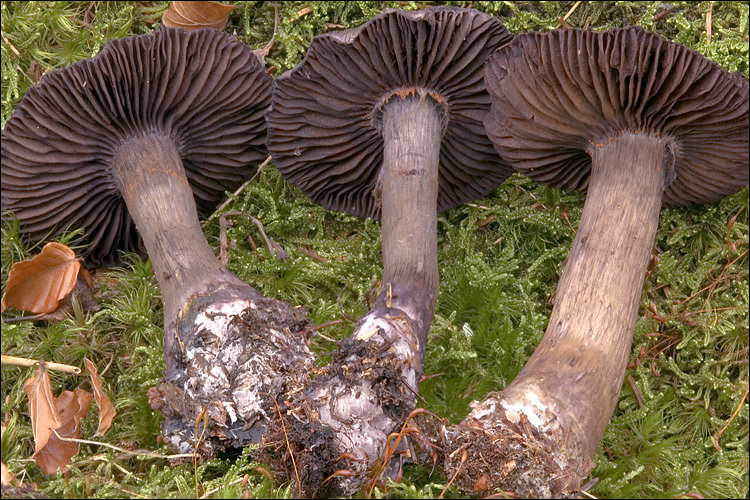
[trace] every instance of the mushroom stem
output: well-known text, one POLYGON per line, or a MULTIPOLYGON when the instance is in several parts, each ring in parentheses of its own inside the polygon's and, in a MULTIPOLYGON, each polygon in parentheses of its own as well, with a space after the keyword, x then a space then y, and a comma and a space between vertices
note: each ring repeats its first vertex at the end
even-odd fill
MULTIPOLYGON (((438 292, 437 229, 438 164, 442 129, 442 112, 432 98, 422 99, 412 96, 404 99, 393 97, 383 111, 383 124, 384 156, 382 172, 382 247, 384 270, 380 295, 389 306, 403 311, 408 315, 418 339, 420 356, 422 355, 438 292)), ((380 314, 376 305, 371 313, 380 314)))
POLYGON ((162 294, 166 325, 175 318, 190 296, 199 293, 205 293, 209 287, 218 285, 223 280, 244 288, 249 298, 259 298, 260 294, 229 271, 219 262, 206 240, 200 226, 193 194, 188 182, 180 157, 172 139, 164 135, 152 134, 131 139, 123 143, 113 161, 113 172, 117 184, 146 247, 162 294))
MULTIPOLYGON (((384 141, 384 158, 382 184, 382 221, 384 273, 382 289, 372 309, 358 321, 352 340, 365 340, 364 349, 345 340, 328 369, 332 376, 319 376, 309 396, 316 401, 320 419, 335 431, 338 453, 346 453, 358 459, 348 467, 363 473, 359 478, 342 478, 327 485, 329 495, 347 495, 357 490, 366 470, 380 458, 388 435, 396 429, 414 407, 425 344, 438 292, 437 243, 437 209, 439 156, 443 117, 437 103, 430 99, 393 97, 382 112, 382 130, 384 141)), ((330 464, 330 474, 341 468, 341 464, 330 464)))
POLYGON ((548 437, 555 449, 548 450, 557 458, 559 452, 566 463, 580 463, 592 458, 618 400, 638 312, 644 278, 657 229, 662 193, 672 168, 671 139, 643 133, 625 133, 591 146, 592 167, 587 196, 580 224, 557 288, 555 303, 544 338, 518 376, 500 393, 491 394, 483 403, 475 404, 466 421, 478 420, 486 430, 505 423, 518 424, 524 414, 535 434, 548 437))
POLYGON ((211 302, 216 306, 238 302, 246 305, 248 300, 261 298, 260 293, 241 280, 220 263, 209 246, 199 224, 193 193, 188 183, 183 164, 172 139, 163 134, 149 134, 129 139, 123 143, 112 161, 115 180, 147 249, 162 293, 165 331, 164 348, 168 381, 178 378, 179 361, 184 353, 175 348, 175 339, 182 345, 192 340, 195 328, 178 320, 194 314, 198 304, 185 308, 191 297, 212 296, 211 302))

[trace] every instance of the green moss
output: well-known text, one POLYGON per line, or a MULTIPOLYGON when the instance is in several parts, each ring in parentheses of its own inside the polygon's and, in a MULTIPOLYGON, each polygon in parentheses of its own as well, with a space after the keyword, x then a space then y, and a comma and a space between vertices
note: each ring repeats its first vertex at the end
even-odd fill
MULTIPOLYGON (((740 403, 748 384, 748 188, 714 205, 663 210, 654 249, 657 258, 645 283, 630 362, 638 365, 628 370, 643 406, 627 379, 616 411, 597 454, 593 494, 599 497, 671 497, 698 493, 707 497, 742 497, 748 490, 748 402, 740 403), (712 437, 727 426, 719 438, 720 450, 715 449, 712 437)), ((465 416, 469 403, 505 386, 517 374, 543 334, 551 308, 549 303, 581 215, 584 196, 547 188, 516 175, 483 199, 439 216, 440 293, 425 360, 425 374, 437 375, 419 386, 427 408, 456 422, 465 416)), ((265 246, 260 230, 245 216, 232 217, 230 268, 265 294, 308 307, 316 324, 343 318, 344 323, 322 329, 324 335, 338 340, 352 333, 354 321, 368 309, 377 292, 381 273, 379 224, 320 208, 286 183, 271 164, 225 209, 253 215, 290 256, 281 262, 265 246)), ((149 408, 145 391, 163 375, 161 300, 149 265, 134 257, 129 267, 109 272, 97 286, 101 311, 75 315, 54 325, 23 323, 2 326, 2 353, 81 365, 86 355, 104 372, 104 385, 120 413, 103 443, 169 453, 157 440, 161 418, 149 408)), ((108 40, 152 30, 168 2, 146 5, 133 2, 2 2, 2 125, 22 97, 44 72, 96 54, 108 40)), ((2 367, 3 416, 9 417, 2 444, 2 460, 16 474, 39 484, 49 496, 128 496, 179 497, 196 495, 196 474, 190 462, 170 469, 166 460, 152 457, 129 457, 104 447, 83 444, 69 478, 44 476, 30 459, 33 449, 23 382, 34 370, 2 367)), ((583 2, 567 17, 568 24, 603 29, 638 24, 695 49, 729 70, 748 74, 748 5, 743 2, 583 2), (706 37, 706 12, 712 8, 712 43, 706 37)), ((386 7, 419 8, 422 2, 239 2, 226 29, 254 48, 264 47, 273 37, 274 6, 280 10, 275 45, 265 60, 276 76, 299 63, 311 39, 321 32, 362 24, 386 7)), ((247 493, 252 497, 290 497, 287 485, 272 484, 247 458, 249 449, 239 458, 218 458, 198 466, 198 493, 214 497, 244 497, 243 476, 248 474, 247 493)), ((554 29, 575 2, 474 2, 473 6, 499 17, 512 32, 554 29)), ((406 468, 403 483, 375 491, 375 496, 438 497, 448 479, 431 473, 429 465, 406 468)), ((2 227, 2 284, 4 289, 10 265, 41 250, 19 241, 17 224, 10 218, 2 227)), ((84 379, 52 373, 54 392, 88 386, 84 379)), ((218 246, 219 221, 215 219, 204 227, 210 243, 218 246)), ((313 346, 320 352, 330 351, 335 345, 317 336, 313 346)), ((65 232, 55 240, 71 242, 77 235, 65 232)), ((467 2, 443 2, 466 7, 467 2)))

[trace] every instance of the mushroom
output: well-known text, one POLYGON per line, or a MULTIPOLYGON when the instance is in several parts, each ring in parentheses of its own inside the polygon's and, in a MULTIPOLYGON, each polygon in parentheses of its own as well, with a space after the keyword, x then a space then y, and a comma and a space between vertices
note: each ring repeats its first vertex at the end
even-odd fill
MULTIPOLYGON (((96 56, 48 74, 27 93, 2 132, 2 209, 15 212, 24 234, 34 241, 71 226, 86 228, 88 244, 85 262, 94 267, 118 263, 118 251, 147 251, 163 296, 165 329, 164 345, 168 379, 195 400, 194 406, 225 396, 224 408, 209 408, 232 420, 252 420, 256 401, 248 402, 247 390, 263 384, 239 380, 250 374, 239 369, 243 352, 234 345, 232 318, 248 308, 276 307, 219 262, 200 229, 198 214, 209 214, 228 190, 234 190, 255 172, 258 163, 265 157, 265 112, 270 102, 271 83, 262 64, 248 47, 219 31, 208 28, 190 32, 162 27, 151 33, 112 41, 96 56), (223 365, 225 373, 216 374, 214 364, 223 365), (237 375, 229 385, 227 372, 237 375), (215 336, 210 343, 204 337, 215 336)), ((303 338, 300 345, 287 351, 308 360, 303 338)), ((297 313, 279 305, 279 314, 297 319, 297 313)), ((192 430, 195 422, 186 414, 186 425, 192 430)), ((193 440, 188 438, 186 447, 192 450, 193 440)))
MULTIPOLYGON (((500 393, 493 393, 480 403, 475 403, 462 428, 467 433, 484 430, 478 439, 496 438, 502 431, 526 438, 526 463, 511 474, 500 474, 507 465, 499 463, 490 486, 508 489, 514 480, 527 485, 514 491, 525 496, 555 496, 575 491, 593 465, 591 460, 617 403, 629 354, 645 275, 663 205, 673 207, 714 202, 748 184, 748 81, 738 73, 730 73, 686 47, 636 27, 600 32, 569 29, 521 35, 493 54, 487 62, 485 80, 492 99, 492 108, 485 118, 486 129, 498 152, 523 174, 550 186, 587 192, 583 215, 556 291, 554 306, 544 338, 518 376, 500 393)), ((518 451, 510 460, 520 460, 518 451)))
POLYGON ((483 129, 482 118, 491 104, 484 86, 482 66, 493 50, 511 40, 511 35, 497 19, 472 9, 437 7, 411 12, 388 10, 358 28, 316 36, 301 64, 276 79, 269 114, 268 147, 281 174, 315 202, 331 209, 382 220, 383 286, 373 307, 357 324, 351 339, 389 345, 395 355, 390 376, 384 376, 380 368, 390 365, 383 356, 364 354, 347 343, 353 355, 341 354, 341 366, 360 370, 352 383, 334 375, 335 367, 309 395, 319 403, 320 418, 340 434, 340 446, 361 461, 350 466, 357 470, 377 459, 388 433, 413 407, 428 332, 438 293, 437 213, 487 194, 513 172, 494 150, 483 129), (390 383, 390 392, 376 388, 375 374, 390 383), (343 415, 353 422, 344 424, 343 415))

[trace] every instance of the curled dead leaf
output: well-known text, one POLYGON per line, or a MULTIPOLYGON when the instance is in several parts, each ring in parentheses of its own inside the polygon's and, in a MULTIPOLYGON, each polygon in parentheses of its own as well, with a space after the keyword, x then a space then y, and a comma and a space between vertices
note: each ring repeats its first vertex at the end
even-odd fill
POLYGON ((190 30, 195 30, 206 27, 213 28, 221 30, 225 27, 229 17, 229 13, 237 6, 223 4, 218 2, 210 1, 172 1, 169 8, 164 14, 162 18, 163 24, 168 27, 179 28, 190 30))
POLYGON ((59 428, 62 423, 61 417, 57 408, 51 386, 51 383, 45 362, 40 362, 35 377, 27 379, 24 385, 24 389, 29 399, 29 410, 32 426, 32 431, 35 443, 35 453, 37 453, 46 446, 47 442, 52 434, 53 430, 59 428))
POLYGON ((0 483, 3 486, 18 486, 19 483, 15 475, 7 469, 5 463, 0 463, 1 468, 0 479, 0 483))
POLYGON ((79 453, 79 443, 64 440, 59 438, 80 438, 81 432, 80 421, 87 415, 93 398, 92 394, 81 389, 75 389, 75 391, 65 391, 57 397, 55 401, 62 423, 50 436, 45 446, 34 457, 36 462, 46 474, 56 474, 59 467, 63 473, 68 473, 68 466, 71 462, 72 457, 79 453))
POLYGON ((23 388, 29 399, 29 409, 35 446, 35 460, 46 474, 56 474, 59 467, 66 474, 72 457, 79 452, 79 443, 67 441, 59 438, 79 438, 81 434, 81 420, 87 416, 93 395, 79 388, 74 391, 65 391, 55 399, 52 391, 51 383, 45 362, 40 362, 36 375, 26 380, 23 388))
POLYGON ((85 358, 85 366, 90 375, 96 403, 99 408, 99 425, 94 437, 99 437, 104 436, 111 426, 114 418, 117 413, 114 406, 108 396, 102 391, 102 382, 98 375, 98 371, 94 363, 85 358))
POLYGON ((14 307, 20 310, 36 313, 49 313, 56 310, 61 300, 71 293, 75 287, 81 266, 73 250, 63 244, 52 242, 45 245, 40 254, 29 260, 13 264, 9 272, 6 290, 1 300, 1 310, 3 311, 8 307, 14 307))

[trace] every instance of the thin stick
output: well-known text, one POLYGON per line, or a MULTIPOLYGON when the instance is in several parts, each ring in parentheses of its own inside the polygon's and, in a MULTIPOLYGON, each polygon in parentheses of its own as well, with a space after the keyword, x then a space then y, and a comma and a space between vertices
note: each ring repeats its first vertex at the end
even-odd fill
POLYGON ((567 27, 565 25, 567 20, 579 6, 583 3, 582 0, 578 0, 563 18, 559 18, 559 22, 558 27, 562 26, 567 27))
POLYGON ((632 374, 628 374, 627 377, 629 383, 634 393, 638 403, 639 407, 639 408, 643 408, 644 404, 643 401, 642 396, 638 387, 637 386, 632 374))
POLYGON ((164 455, 152 452, 142 452, 124 449, 107 443, 81 439, 61 437, 56 430, 52 430, 58 438, 63 441, 102 446, 110 448, 120 452, 138 456, 143 456, 152 458, 163 459, 192 458, 193 454, 192 453, 184 454, 164 455))
POLYGON ((255 224, 263 237, 270 253, 274 255, 279 259, 283 261, 287 260, 289 257, 288 253, 284 250, 282 246, 267 236, 263 224, 257 219, 248 213, 236 211, 230 211, 221 215, 221 221, 231 216, 246 216, 255 224))
POLYGON ((578 493, 581 494, 589 498, 593 499, 597 499, 599 497, 596 497, 586 491, 582 491, 578 493))
POLYGON ((563 18, 566 21, 572 14, 583 2, 580 0, 578 1, 576 1, 576 2, 573 6, 563 18))
POLYGON ((249 180, 244 183, 226 200, 200 225, 204 226, 212 220, 217 217, 217 214, 229 204, 233 200, 251 183, 256 179, 261 172, 264 167, 268 165, 273 158, 269 155, 258 168, 256 172, 249 180))
POLYGON ((302 332, 303 333, 317 332, 321 329, 331 326, 343 323, 344 319, 337 319, 317 325, 316 325, 311 328, 307 330, 302 332))
POLYGON ((328 260, 328 259, 324 257, 319 255, 314 252, 303 247, 299 247, 299 251, 304 254, 324 264, 327 264, 328 260))
POLYGON ((5 41, 8 46, 11 50, 17 57, 21 57, 21 55, 18 50, 14 47, 6 37, 4 33, 0 33, 0 37, 1 35, 4 42, 5 41))
MULTIPOLYGON (((36 360, 5 355, 1 355, 1 364, 20 366, 27 367, 39 365, 40 360, 36 360)), ((73 374, 81 374, 81 369, 75 366, 67 365, 51 362, 46 362, 48 369, 73 374)))

